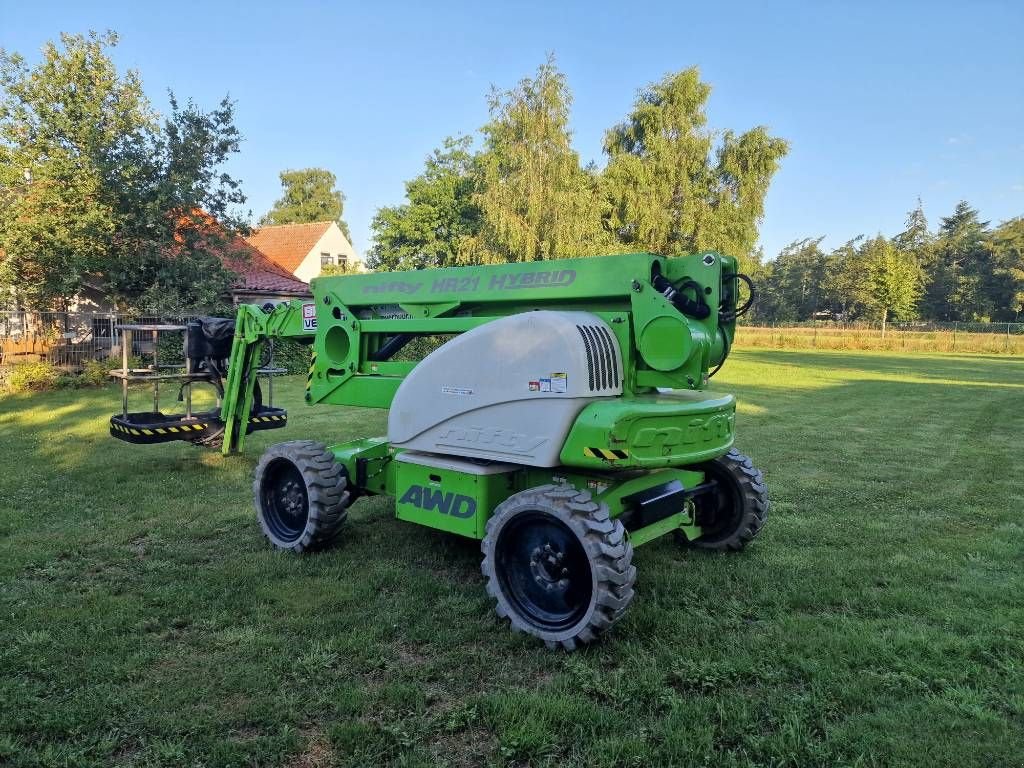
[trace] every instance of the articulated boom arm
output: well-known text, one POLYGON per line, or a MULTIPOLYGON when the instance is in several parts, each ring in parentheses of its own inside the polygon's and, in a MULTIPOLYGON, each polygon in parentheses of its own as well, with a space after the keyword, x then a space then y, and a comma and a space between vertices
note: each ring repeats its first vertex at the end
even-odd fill
POLYGON ((221 411, 221 419, 225 425, 222 452, 226 454, 241 452, 246 434, 246 423, 253 406, 256 373, 266 345, 274 338, 314 339, 315 330, 303 330, 302 316, 304 303, 296 300, 278 305, 269 313, 255 305, 239 305, 237 314, 235 330, 228 367, 228 374, 221 411))
POLYGON ((311 340, 312 356, 306 395, 307 402, 388 408, 401 382, 420 361, 393 359, 415 337, 457 335, 504 316, 535 310, 585 311, 600 317, 614 333, 622 353, 624 395, 648 392, 658 387, 695 390, 704 388, 713 366, 720 366, 729 353, 735 329, 739 280, 736 260, 710 252, 670 258, 647 253, 391 273, 373 273, 317 278, 312 285, 314 301, 282 303, 268 313, 250 304, 239 308, 222 415, 226 425, 224 453, 242 450, 245 416, 252 407, 254 374, 268 338, 287 337, 311 340))

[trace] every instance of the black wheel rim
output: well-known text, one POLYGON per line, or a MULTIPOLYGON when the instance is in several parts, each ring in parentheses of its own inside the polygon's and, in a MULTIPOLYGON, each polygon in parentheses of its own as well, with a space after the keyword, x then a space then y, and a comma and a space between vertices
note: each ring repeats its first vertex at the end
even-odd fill
POLYGON ((504 526, 496 543, 495 559, 498 578, 504 594, 521 618, 538 629, 549 631, 564 630, 577 624, 587 612, 593 591, 591 564, 582 543, 568 526, 546 512, 530 510, 518 514, 504 526))
POLYGON ((300 470, 288 459, 276 459, 267 466, 261 488, 261 499, 264 519, 271 533, 280 540, 288 542, 297 540, 305 529, 309 512, 306 486, 300 470))
POLYGON ((701 541, 712 542, 727 538, 734 533, 742 523, 744 512, 744 499, 739 483, 731 471, 717 463, 711 463, 705 469, 707 480, 713 483, 715 490, 703 503, 699 520, 702 530, 701 541))

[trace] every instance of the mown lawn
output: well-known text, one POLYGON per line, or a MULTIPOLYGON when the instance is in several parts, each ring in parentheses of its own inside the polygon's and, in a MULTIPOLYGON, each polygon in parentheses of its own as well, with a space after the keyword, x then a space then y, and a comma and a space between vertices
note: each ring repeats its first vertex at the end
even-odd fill
POLYGON ((768 526, 750 550, 739 556, 708 556, 678 549, 669 538, 638 549, 638 599, 607 640, 576 654, 552 653, 498 624, 484 595, 477 545, 395 521, 388 499, 358 501, 338 547, 318 556, 298 557, 273 553, 260 537, 251 506, 250 474, 261 450, 271 442, 304 437, 335 441, 384 431, 383 412, 302 406, 300 380, 279 387, 293 420, 286 430, 253 436, 246 456, 227 459, 189 446, 133 447, 107 437, 106 418, 120 403, 115 389, 0 399, 0 765, 353 765, 717 765, 1010 766, 1024 763, 1024 358, 782 351, 738 351, 714 382, 740 396, 739 444, 765 470, 774 502, 768 526))

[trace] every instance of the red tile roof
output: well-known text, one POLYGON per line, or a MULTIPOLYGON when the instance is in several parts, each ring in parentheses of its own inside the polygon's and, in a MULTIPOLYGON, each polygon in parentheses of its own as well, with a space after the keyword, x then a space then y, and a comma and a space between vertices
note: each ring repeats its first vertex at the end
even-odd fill
POLYGON ((239 280, 235 285, 235 290, 244 293, 267 293, 305 296, 310 295, 310 289, 308 284, 300 280, 270 260, 263 254, 240 237, 236 237, 226 253, 221 255, 221 261, 227 269, 239 275, 239 280))
POLYGON ((333 222, 321 222, 302 224, 272 225, 253 230, 250 236, 246 238, 247 242, 276 264, 292 273, 296 270, 302 261, 306 257, 333 222))
POLYGON ((303 296, 311 295, 308 284, 298 279, 289 271, 278 265, 240 236, 234 236, 228 244, 224 245, 220 236, 224 233, 218 222, 211 215, 197 208, 188 215, 179 215, 175 237, 180 243, 190 230, 203 238, 208 231, 210 235, 210 251, 218 256, 225 268, 239 276, 234 286, 234 292, 303 296))

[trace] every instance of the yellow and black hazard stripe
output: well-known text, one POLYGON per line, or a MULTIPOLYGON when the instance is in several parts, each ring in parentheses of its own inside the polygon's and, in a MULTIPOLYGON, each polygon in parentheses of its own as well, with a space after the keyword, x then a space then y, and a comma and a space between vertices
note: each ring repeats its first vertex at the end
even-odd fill
POLYGON ((311 362, 308 371, 306 385, 306 392, 310 391, 315 368, 316 366, 317 354, 315 350, 313 350, 311 356, 311 362))
POLYGON ((193 424, 174 427, 168 427, 134 428, 115 423, 111 423, 111 427, 116 430, 126 434, 139 435, 160 435, 186 433, 192 431, 201 431, 208 428, 209 424, 193 424))
POLYGON ((283 421, 287 418, 283 415, 269 415, 265 416, 256 416, 249 419, 250 423, 259 423, 283 421))
POLYGON ((584 448, 584 455, 588 457, 611 461, 628 459, 628 451, 617 449, 598 448, 593 447, 584 448))

